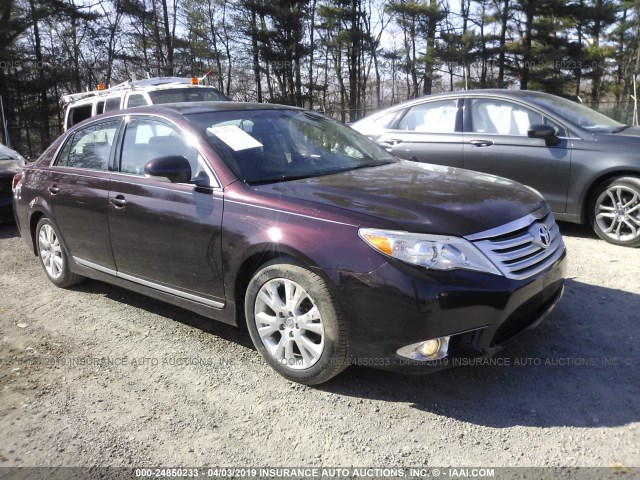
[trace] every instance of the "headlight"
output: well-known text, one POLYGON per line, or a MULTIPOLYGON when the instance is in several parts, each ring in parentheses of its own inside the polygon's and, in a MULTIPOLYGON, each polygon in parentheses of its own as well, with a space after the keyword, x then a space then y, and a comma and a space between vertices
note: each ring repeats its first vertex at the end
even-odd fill
POLYGON ((442 271, 457 269, 463 269, 479 271, 498 275, 502 275, 495 265, 470 242, 462 238, 436 235, 417 234, 406 232, 371 229, 361 228, 358 235, 369 245, 376 250, 386 255, 411 264, 442 271))

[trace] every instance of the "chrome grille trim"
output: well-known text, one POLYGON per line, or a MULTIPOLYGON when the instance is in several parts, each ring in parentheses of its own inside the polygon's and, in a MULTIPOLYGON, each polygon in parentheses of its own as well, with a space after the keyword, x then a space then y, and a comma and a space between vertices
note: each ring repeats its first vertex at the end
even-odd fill
POLYGON ((504 235, 519 229, 530 225, 534 221, 545 217, 550 212, 549 207, 545 205, 534 212, 524 217, 515 220, 506 224, 481 232, 469 235, 465 237, 467 240, 472 241, 504 235))
POLYGON ((499 227, 465 237, 483 252, 495 265, 506 278, 521 280, 531 277, 545 270, 558 260, 564 252, 565 248, 559 228, 552 213, 545 207, 531 214, 499 227), (549 230, 549 244, 545 249, 531 231, 543 225, 549 230))

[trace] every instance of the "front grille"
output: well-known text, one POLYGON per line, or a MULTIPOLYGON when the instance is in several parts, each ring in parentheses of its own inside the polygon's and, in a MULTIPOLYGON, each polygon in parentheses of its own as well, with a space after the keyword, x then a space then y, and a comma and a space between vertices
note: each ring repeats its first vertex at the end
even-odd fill
POLYGON ((555 262, 563 253, 565 248, 560 232, 553 215, 545 209, 494 229, 467 237, 487 256, 506 277, 519 280, 528 278, 545 270, 555 262))

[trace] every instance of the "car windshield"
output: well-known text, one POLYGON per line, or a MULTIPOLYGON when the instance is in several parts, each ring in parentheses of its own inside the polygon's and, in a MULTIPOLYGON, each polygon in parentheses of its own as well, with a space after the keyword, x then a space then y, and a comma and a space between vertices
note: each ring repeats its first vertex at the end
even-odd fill
POLYGON ((542 96, 531 96, 530 101, 549 110, 558 116, 584 129, 594 132, 613 132, 621 129, 626 126, 582 104, 563 98, 550 95, 542 96))
POLYGON ((345 171, 391 163, 395 161, 391 155, 370 140, 346 126, 315 113, 300 110, 276 109, 258 109, 254 110, 225 111, 191 114, 187 117, 197 125, 202 135, 240 179, 251 184, 268 183, 320 176, 345 171))
POLYGON ((20 164, 24 164, 24 158, 20 154, 4 145, 0 144, 0 160, 5 161, 14 161, 20 164))
POLYGON ((215 89, 208 87, 187 87, 183 88, 171 88, 152 91, 148 92, 153 104, 177 103, 186 102, 219 101, 229 101, 230 99, 215 89))

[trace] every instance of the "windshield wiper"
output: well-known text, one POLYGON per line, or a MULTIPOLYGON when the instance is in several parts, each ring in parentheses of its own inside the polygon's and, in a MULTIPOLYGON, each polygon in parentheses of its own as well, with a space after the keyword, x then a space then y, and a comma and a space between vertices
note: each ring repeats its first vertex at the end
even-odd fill
POLYGON ((346 172, 358 169, 380 166, 389 164, 394 162, 385 160, 385 161, 370 162, 355 166, 351 166, 344 168, 311 173, 310 174, 286 176, 286 175, 250 181, 246 181, 249 185, 259 185, 279 182, 283 182, 303 179, 329 175, 346 172))
POLYGON ((248 184, 253 185, 259 185, 279 182, 283 182, 303 179, 310 178, 320 175, 321 174, 313 173, 315 174, 296 175, 288 176, 284 175, 270 178, 257 180, 247 181, 248 184))
POLYGON ((616 128, 611 131, 611 133, 617 133, 622 131, 628 128, 630 128, 630 125, 623 125, 621 126, 616 128))

